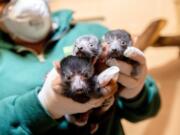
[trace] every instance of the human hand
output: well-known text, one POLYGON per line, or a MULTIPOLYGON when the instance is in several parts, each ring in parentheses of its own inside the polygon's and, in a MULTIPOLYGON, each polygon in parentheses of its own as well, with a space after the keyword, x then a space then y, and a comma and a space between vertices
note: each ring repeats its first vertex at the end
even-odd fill
POLYGON ((38 97, 40 101, 43 106, 49 113, 52 118, 57 119, 65 115, 66 114, 70 115, 71 114, 81 113, 86 112, 91 109, 94 108, 101 106, 101 105, 104 101, 105 100, 104 97, 97 99, 92 99, 88 102, 83 104, 76 102, 71 99, 66 97, 61 94, 62 89, 61 80, 60 74, 57 72, 55 68, 51 70, 51 71, 48 75, 46 80, 43 86, 41 91, 39 92, 38 97))
POLYGON ((119 71, 119 68, 117 66, 113 66, 111 67, 110 67, 106 69, 99 74, 97 78, 98 83, 99 83, 102 90, 101 90, 103 95, 106 99, 111 98, 116 93, 117 89, 117 83, 120 69, 119 71))
POLYGON ((147 73, 147 69, 146 60, 143 52, 142 52, 138 49, 133 47, 129 47, 125 50, 124 55, 124 56, 129 58, 139 63, 137 67, 137 71, 138 71, 136 75, 133 75, 131 74, 133 70, 133 66, 123 61, 118 60, 114 59, 107 60, 107 65, 112 66, 116 66, 120 68, 120 72, 118 80, 119 83, 125 87, 121 90, 120 89, 119 95, 124 98, 129 99, 134 97, 140 93, 144 85, 144 83, 147 73))
POLYGON ((66 97, 61 94, 62 90, 61 78, 60 73, 57 72, 60 71, 60 67, 59 62, 55 62, 57 63, 54 63, 54 67, 47 76, 46 80, 42 88, 42 89, 38 95, 38 97, 41 103, 45 109, 49 112, 52 117, 52 118, 56 119, 61 117, 65 115, 66 114, 70 115, 71 114, 81 113, 86 112, 91 109, 94 108, 101 106, 105 99, 109 98, 110 94, 112 97, 113 92, 110 91, 113 90, 114 90, 115 85, 113 85, 111 86, 110 84, 116 83, 118 77, 116 77, 116 81, 114 77, 118 75, 116 74, 119 73, 119 69, 116 67, 112 67, 103 72, 98 75, 97 80, 100 86, 101 87, 102 87, 104 92, 103 94, 104 96, 100 98, 96 99, 92 99, 88 102, 83 104, 76 102, 71 99, 66 97))

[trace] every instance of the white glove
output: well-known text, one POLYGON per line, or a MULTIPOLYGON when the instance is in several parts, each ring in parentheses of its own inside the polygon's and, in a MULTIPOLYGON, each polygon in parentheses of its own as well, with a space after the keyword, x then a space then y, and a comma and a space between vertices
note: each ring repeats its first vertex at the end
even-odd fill
POLYGON ((123 61, 112 59, 111 59, 107 61, 107 65, 111 66, 115 66, 119 67, 120 71, 119 77, 118 80, 119 83, 125 87, 121 90, 120 91, 119 95, 124 98, 129 99, 134 97, 138 95, 141 91, 144 85, 144 83, 147 73, 147 69, 146 60, 143 52, 142 52, 138 49, 133 47, 129 47, 129 49, 128 47, 124 53, 124 57, 125 56, 139 63, 139 66, 137 67, 138 71, 137 75, 133 76, 131 76, 132 70, 133 70, 133 66, 123 61))
MULTIPOLYGON (((59 74, 55 68, 51 70, 51 71, 47 76, 47 78, 45 82, 41 91, 39 92, 38 97, 42 105, 49 113, 52 118, 56 119, 68 114, 68 115, 73 114, 86 112, 91 109, 94 108, 101 106, 105 99, 110 98, 107 96, 105 96, 98 99, 92 99, 88 102, 83 104, 76 102, 71 99, 66 97, 61 94, 61 89, 62 91, 61 84, 61 78, 59 74)), ((100 86, 102 86, 105 88, 109 81, 110 81, 109 78, 113 78, 113 74, 114 76, 118 76, 116 75, 119 71, 117 67, 110 68, 109 72, 107 73, 108 75, 101 74, 101 76, 105 76, 102 81, 99 81, 100 86), (110 77, 107 76, 109 75, 110 77)), ((107 86, 108 92, 109 94, 110 92, 110 87, 107 86)), ((101 78, 100 76, 99 79, 101 78)))

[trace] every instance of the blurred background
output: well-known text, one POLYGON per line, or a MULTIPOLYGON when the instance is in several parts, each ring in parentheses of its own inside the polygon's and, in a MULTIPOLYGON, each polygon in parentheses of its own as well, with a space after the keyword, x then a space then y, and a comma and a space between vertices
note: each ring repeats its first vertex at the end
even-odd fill
MULTIPOLYGON (((97 17, 103 18, 105 19, 98 22, 106 26, 111 29, 121 28, 125 29, 131 33, 131 34, 140 35, 149 24, 153 21, 160 18, 167 20, 167 25, 161 30, 161 35, 169 36, 180 35, 180 0, 49 0, 52 11, 63 9, 71 9, 75 12, 74 15, 74 19, 78 20, 97 17)), ((129 123, 128 121, 122 120, 125 131, 127 135, 180 135, 180 83, 180 47, 176 47, 171 45, 167 47, 148 47, 145 51, 146 56, 149 70, 149 72, 155 79, 160 89, 160 93, 162 101, 161 109, 158 115, 154 118, 137 123, 129 123)))

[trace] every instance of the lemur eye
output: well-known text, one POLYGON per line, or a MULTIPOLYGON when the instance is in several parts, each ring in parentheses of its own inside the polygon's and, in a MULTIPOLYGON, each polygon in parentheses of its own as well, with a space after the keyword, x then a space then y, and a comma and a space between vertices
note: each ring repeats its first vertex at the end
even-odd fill
POLYGON ((121 41, 121 45, 126 45, 126 41, 121 41))
POLYGON ((93 44, 90 44, 91 47, 93 47, 93 44))
POLYGON ((85 78, 88 78, 88 74, 86 72, 84 75, 85 78))
POLYGON ((67 80, 71 80, 71 76, 67 76, 67 80))

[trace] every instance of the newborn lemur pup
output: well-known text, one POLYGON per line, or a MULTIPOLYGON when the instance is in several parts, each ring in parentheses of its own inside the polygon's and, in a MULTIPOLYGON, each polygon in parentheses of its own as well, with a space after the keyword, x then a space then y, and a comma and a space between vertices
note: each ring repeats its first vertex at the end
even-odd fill
POLYGON ((139 64, 135 61, 128 58, 124 56, 124 53, 127 48, 133 46, 133 42, 131 36, 128 32, 124 30, 119 29, 117 30, 113 30, 108 32, 104 35, 103 40, 102 42, 106 44, 107 46, 108 44, 108 58, 114 58, 120 60, 125 61, 133 66, 133 70, 131 74, 134 75, 136 75, 138 71, 137 72, 137 67, 139 64))
MULTIPOLYGON (((97 78, 98 77, 94 76, 94 65, 89 62, 89 59, 83 58, 84 57, 72 56, 66 56, 60 63, 60 73, 62 80, 62 87, 63 89, 62 94, 66 96, 67 97, 71 98, 75 101, 81 103, 85 103, 89 101, 90 99, 94 98, 98 98, 102 96, 103 94, 97 82, 97 78)), ((90 112, 89 110, 88 112, 84 113, 77 114, 71 115, 65 115, 65 118, 70 122, 74 124, 79 126, 83 126, 87 124, 90 112)))

